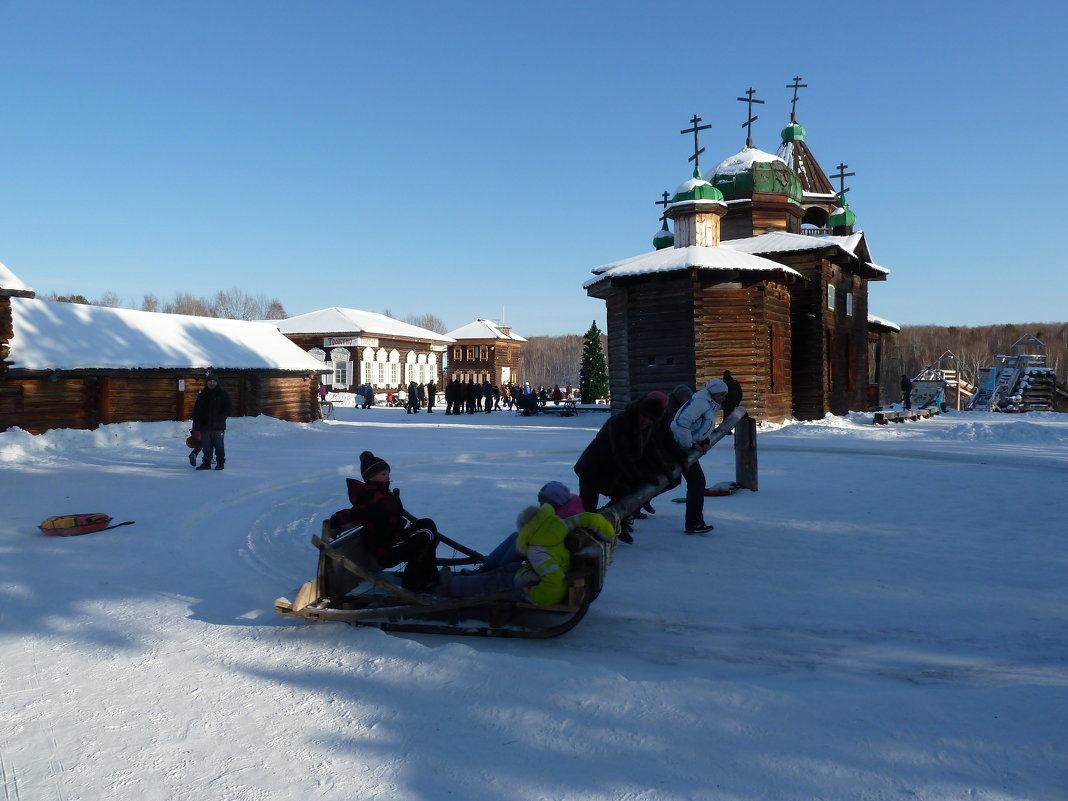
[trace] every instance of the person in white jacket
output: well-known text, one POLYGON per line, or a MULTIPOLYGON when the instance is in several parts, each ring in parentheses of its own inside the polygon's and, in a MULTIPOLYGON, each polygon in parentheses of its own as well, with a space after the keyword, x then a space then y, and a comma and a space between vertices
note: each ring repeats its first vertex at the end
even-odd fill
MULTIPOLYGON (((712 379, 700 390, 695 393, 680 408, 671 423, 671 430, 676 442, 684 452, 695 448, 703 454, 710 449, 709 438, 715 427, 716 418, 726 396, 728 388, 722 379, 712 379)), ((713 529, 713 525, 702 523, 698 526, 695 520, 689 520, 685 530, 687 534, 703 534, 713 529)), ((688 481, 688 495, 700 491, 703 503, 703 479, 700 483, 688 481)), ((690 505, 694 506, 693 514, 688 516, 699 517, 696 512, 697 507, 695 498, 690 500, 690 505)))

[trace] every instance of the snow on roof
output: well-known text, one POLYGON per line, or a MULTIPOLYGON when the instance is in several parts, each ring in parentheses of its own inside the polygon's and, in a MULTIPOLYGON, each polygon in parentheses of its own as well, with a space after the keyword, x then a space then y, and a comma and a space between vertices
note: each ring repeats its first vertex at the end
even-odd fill
POLYGON ((711 183, 704 179, 703 178, 691 177, 678 186, 675 191, 675 195, 691 192, 698 186, 711 186, 711 183))
POLYGON ((506 333, 491 322, 480 318, 475 321, 452 331, 448 332, 447 336, 455 340, 472 339, 502 339, 526 343, 526 339, 513 332, 506 333))
POLYGON ((752 168, 754 163, 780 162, 786 164, 784 160, 778 156, 752 147, 747 147, 738 153, 725 159, 716 166, 712 172, 714 176, 734 175, 752 168))
POLYGON ((869 323, 872 323, 890 328, 894 331, 900 331, 900 325, 876 316, 869 313, 867 317, 869 323))
MULTIPOLYGON (((836 247, 855 258, 862 258, 857 255, 857 249, 864 240, 862 230, 846 236, 836 236, 832 235, 814 236, 775 231, 748 238, 728 240, 721 243, 722 247, 729 247, 743 252, 757 254, 780 253, 819 249, 829 247, 836 247)), ((864 263, 873 270, 886 274, 890 273, 889 269, 868 261, 864 263)))
POLYGON ((764 258, 721 245, 720 247, 690 246, 658 250, 596 267, 592 271, 597 277, 584 283, 585 289, 606 278, 678 271, 692 268, 705 269, 777 271, 799 276, 799 272, 789 267, 764 258))
POLYGON ((13 369, 47 370, 187 368, 200 369, 272 369, 302 372, 320 372, 322 365, 268 324, 235 320, 167 314, 16 297, 11 299, 14 335, 11 340, 9 361, 13 369))
POLYGON ((846 246, 840 241, 828 241, 847 239, 843 237, 811 236, 778 231, 774 231, 757 236, 723 241, 722 246, 753 254, 790 252, 819 249, 836 246, 853 255, 854 242, 851 248, 846 246))
POLYGON ((452 337, 397 320, 382 314, 349 308, 333 307, 281 320, 271 321, 283 334, 341 334, 360 333, 372 336, 387 336, 400 337, 438 342, 453 342, 452 337))
POLYGON ((33 292, 32 288, 24 283, 2 263, 0 263, 0 291, 6 290, 14 292, 33 292))

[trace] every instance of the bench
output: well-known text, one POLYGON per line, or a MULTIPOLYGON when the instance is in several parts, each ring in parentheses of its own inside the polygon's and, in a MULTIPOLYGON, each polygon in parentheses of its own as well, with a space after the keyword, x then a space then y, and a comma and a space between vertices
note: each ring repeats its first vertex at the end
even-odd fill
POLYGON ((873 422, 876 424, 886 424, 890 422, 896 423, 913 420, 928 418, 937 413, 937 411, 932 409, 913 409, 909 410, 893 410, 879 411, 875 412, 873 422))
POLYGON ((577 402, 573 400, 563 400, 558 402, 545 400, 539 402, 535 413, 558 414, 563 417, 568 417, 577 414, 576 410, 577 402))

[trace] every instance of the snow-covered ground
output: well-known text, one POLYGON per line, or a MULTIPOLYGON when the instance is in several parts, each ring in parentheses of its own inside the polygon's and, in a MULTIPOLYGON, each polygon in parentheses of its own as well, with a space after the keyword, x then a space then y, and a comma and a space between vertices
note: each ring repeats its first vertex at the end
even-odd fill
MULTIPOLYGON (((263 418, 231 421, 226 471, 193 472, 180 423, 108 425, 95 432, 59 431, 36 437, 13 430, 0 439, 0 801, 395 799, 518 801, 537 799, 717 800, 1004 799, 1060 801, 1068 797, 1068 503, 1068 414, 952 414, 913 423, 876 427, 866 414, 764 429, 759 434, 760 490, 706 500, 713 537, 682 535, 683 507, 661 496, 654 516, 637 524, 635 545, 619 547, 603 593, 579 627, 557 640, 527 641, 405 635, 276 617, 271 604, 314 574, 317 553, 308 541, 322 517, 346 505, 343 477, 356 474, 360 450, 386 457, 409 510, 436 519, 443 532, 484 551, 513 529, 515 515, 548 479, 575 485, 571 466, 604 415, 557 419, 499 414, 456 417, 348 408, 335 423, 291 424, 263 418), (96 511, 137 524, 81 537, 45 537, 35 527, 50 514, 96 511)), ((710 483, 735 477, 729 438, 704 458, 710 483)))

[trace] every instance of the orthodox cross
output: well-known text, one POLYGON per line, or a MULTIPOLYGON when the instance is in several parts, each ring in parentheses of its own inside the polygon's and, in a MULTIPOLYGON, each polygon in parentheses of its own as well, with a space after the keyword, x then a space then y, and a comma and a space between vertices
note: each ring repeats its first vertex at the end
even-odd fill
POLYGON ((840 189, 839 196, 840 202, 844 202, 846 192, 851 190, 844 185, 844 179, 847 177, 854 176, 855 172, 844 172, 848 165, 841 163, 836 167, 840 172, 830 177, 839 179, 840 183, 840 189))
POLYGON ((802 78, 799 76, 795 76, 793 84, 787 86, 786 88, 792 88, 794 91, 791 110, 791 123, 796 123, 796 104, 798 100, 798 88, 807 88, 806 84, 801 83, 802 78))
POLYGON ((754 98, 755 89, 750 87, 746 90, 747 98, 736 98, 742 102, 747 102, 748 106, 748 120, 741 126, 748 129, 746 147, 753 148, 752 133, 752 123, 756 121, 758 117, 752 115, 752 105, 755 103, 763 105, 765 101, 754 98))
MULTIPOLYGON (((662 200, 655 201, 655 204, 663 206, 665 213, 666 211, 666 207, 670 202, 669 198, 670 196, 669 192, 666 191, 662 193, 662 200)), ((664 219, 663 213, 659 219, 664 219)))
POLYGON ((688 161, 695 161, 695 166, 699 168, 699 155, 704 152, 706 148, 699 147, 698 134, 699 131, 712 128, 711 124, 702 126, 697 125, 703 120, 696 113, 690 121, 693 127, 680 131, 680 134, 694 133, 694 155, 688 158, 688 161))

